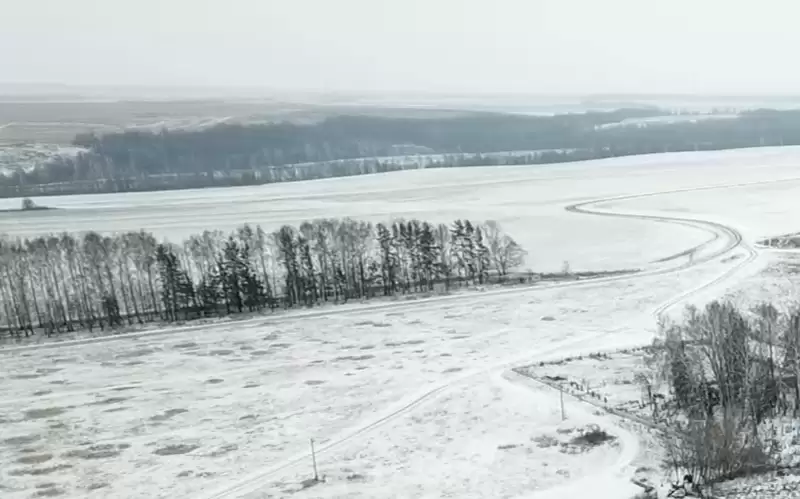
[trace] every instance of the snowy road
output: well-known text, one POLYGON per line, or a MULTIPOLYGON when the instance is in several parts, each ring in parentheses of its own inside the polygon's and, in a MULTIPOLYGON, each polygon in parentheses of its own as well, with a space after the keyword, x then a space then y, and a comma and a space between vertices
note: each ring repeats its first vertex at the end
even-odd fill
MULTIPOLYGON (((529 216, 558 207, 560 220, 582 219, 574 227, 637 227, 628 234, 627 246, 640 244, 648 267, 640 274, 584 282, 466 294, 412 302, 332 309, 294 315, 136 333, 107 340, 89 338, 58 346, 40 345, 4 350, 0 357, 8 373, 2 382, 0 458, 4 498, 27 498, 45 484, 54 484, 62 497, 185 498, 286 497, 309 475, 308 437, 318 441, 319 465, 329 482, 304 490, 301 497, 544 497, 566 497, 564 486, 601 469, 614 485, 627 486, 626 468, 636 451, 635 442, 609 419, 569 401, 570 424, 598 423, 618 435, 617 447, 574 457, 534 442, 564 429, 549 390, 520 384, 503 373, 517 364, 648 343, 655 329, 654 315, 676 312, 682 303, 711 299, 761 265, 760 255, 750 246, 755 234, 729 221, 731 217, 694 209, 691 204, 713 199, 713 206, 729 212, 743 192, 770 189, 772 208, 794 205, 797 172, 786 158, 759 170, 748 162, 721 178, 703 173, 654 190, 649 182, 610 190, 589 177, 575 193, 552 195, 550 204, 531 206, 529 216), (667 251, 639 239, 660 229, 674 238, 667 251)), ((605 260, 618 253, 617 264, 629 262, 630 249, 605 241, 596 229, 589 240, 566 234, 562 245, 581 244, 580 254, 601 253, 605 260)))
MULTIPOLYGON (((648 220, 663 223, 673 223, 709 229, 716 235, 708 243, 715 243, 722 237, 725 245, 703 254, 704 245, 697 247, 701 256, 692 259, 681 265, 671 268, 650 270, 634 276, 620 276, 604 279, 605 282, 638 279, 677 272, 721 257, 742 246, 748 255, 721 274, 693 289, 675 296, 658 306, 652 313, 655 322, 661 313, 697 292, 712 286, 734 274, 736 270, 752 262, 758 254, 748 245, 743 245, 742 237, 735 229, 714 222, 695 219, 593 210, 592 206, 602 203, 663 195, 679 192, 718 189, 742 185, 740 184, 702 187, 594 200, 565 207, 567 211, 584 214, 648 220)), ((427 400, 435 397, 451 386, 490 372, 499 373, 522 362, 535 362, 539 356, 556 351, 568 355, 569 349, 586 340, 582 336, 570 341, 561 343, 545 351, 539 350, 504 359, 492 365, 474 369, 415 395, 389 410, 374 421, 349 430, 320 447, 317 452, 323 454, 346 442, 359 438, 364 434, 412 410, 427 400)), ((204 499, 222 499, 243 497, 258 491, 274 476, 292 466, 309 461, 309 453, 302 453, 278 465, 251 475, 232 487, 226 487, 203 496, 204 499)), ((572 485, 557 497, 574 497, 575 487, 586 489, 586 483, 580 482, 572 485)), ((581 285, 581 283, 569 283, 561 286, 566 287, 581 285)), ((619 472, 622 477, 622 486, 630 481, 619 472)), ((631 460, 623 461, 624 466, 628 466, 631 460)))

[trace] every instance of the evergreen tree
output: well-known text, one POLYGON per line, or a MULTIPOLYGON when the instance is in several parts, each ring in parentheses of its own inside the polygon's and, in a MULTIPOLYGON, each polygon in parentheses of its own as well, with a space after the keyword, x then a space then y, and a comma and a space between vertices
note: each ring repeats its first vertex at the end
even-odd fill
POLYGON ((408 274, 409 287, 415 291, 419 291, 419 285, 422 279, 422 270, 420 265, 419 242, 420 225, 418 220, 411 220, 405 224, 401 224, 401 228, 405 227, 405 231, 401 231, 403 243, 409 271, 408 274))
POLYGON ((306 238, 301 236, 298 240, 298 246, 301 263, 304 301, 307 306, 311 306, 317 302, 317 296, 316 275, 309 242, 306 238))
POLYGON ((159 270, 161 285, 161 295, 167 321, 176 321, 179 308, 179 302, 178 298, 179 292, 178 261, 174 251, 167 244, 159 244, 157 247, 157 253, 156 257, 159 270))
POLYGON ((478 265, 477 253, 474 240, 475 234, 474 235, 475 229, 469 220, 464 220, 464 236, 461 241, 463 245, 462 251, 466 264, 469 280, 474 283, 476 277, 478 265))
POLYGON ((437 275, 443 277, 446 291, 450 289, 450 281, 453 270, 453 264, 451 242, 451 236, 450 231, 446 224, 439 224, 434 233, 436 244, 438 248, 439 260, 436 267, 437 275))
POLYGON ((197 293, 199 300, 201 310, 204 316, 211 316, 218 312, 219 305, 222 299, 220 290, 221 286, 219 274, 215 271, 203 277, 197 287, 197 293))
POLYGON ((411 276, 408 249, 406 242, 408 236, 405 223, 401 221, 393 223, 392 230, 392 236, 391 240, 393 244, 393 250, 397 260, 398 268, 398 279, 401 284, 403 292, 406 293, 410 291, 411 276))
POLYGON ((437 245, 433 227, 429 222, 424 222, 421 226, 418 242, 419 254, 419 266, 423 284, 430 290, 434 290, 434 284, 437 279, 438 275, 437 269, 440 258, 440 249, 437 245))
POLYGON ((452 259, 454 263, 457 276, 462 283, 468 276, 469 271, 470 257, 465 240, 468 239, 464 223, 462 220, 459 219, 454 221, 450 230, 451 234, 451 243, 450 250, 452 259))
POLYGON ((285 281, 286 297, 288 306, 292 306, 298 303, 300 299, 300 294, 302 287, 298 261, 297 256, 297 242, 294 228, 288 225, 282 227, 276 234, 276 240, 280 257, 284 265, 285 271, 285 281))
POLYGON ((386 295, 394 294, 397 290, 397 275, 398 263, 397 254, 395 250, 395 243, 393 239, 393 233, 383 224, 377 224, 376 228, 380 253, 381 280, 383 287, 383 294, 386 295))
POLYGON ((473 240, 474 244, 475 259, 476 267, 479 283, 482 284, 488 280, 491 261, 490 253, 484 241, 483 232, 480 227, 475 227, 473 240))
POLYGON ((226 297, 232 308, 241 313, 245 305, 244 289, 247 271, 247 267, 246 263, 242 261, 238 243, 231 235, 225 245, 223 256, 223 262, 226 297))

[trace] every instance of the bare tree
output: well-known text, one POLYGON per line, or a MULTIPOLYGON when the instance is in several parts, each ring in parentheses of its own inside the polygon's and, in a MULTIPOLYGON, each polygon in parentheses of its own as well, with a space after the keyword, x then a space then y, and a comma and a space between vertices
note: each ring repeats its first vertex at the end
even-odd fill
POLYGON ((485 222, 483 226, 483 235, 487 246, 495 267, 501 276, 506 276, 509 270, 520 266, 525 262, 526 252, 512 237, 504 233, 498 223, 490 220, 485 222))
POLYGON ((707 480, 715 480, 776 461, 777 449, 774 439, 762 431, 762 423, 774 414, 779 388, 774 376, 774 345, 765 338, 776 334, 768 330, 778 325, 776 311, 763 306, 756 321, 751 325, 732 303, 724 302, 711 302, 703 310, 688 306, 684 321, 679 324, 661 324, 663 340, 653 345, 661 355, 661 371, 670 382, 677 411, 662 414, 669 430, 665 441, 671 465, 707 480))

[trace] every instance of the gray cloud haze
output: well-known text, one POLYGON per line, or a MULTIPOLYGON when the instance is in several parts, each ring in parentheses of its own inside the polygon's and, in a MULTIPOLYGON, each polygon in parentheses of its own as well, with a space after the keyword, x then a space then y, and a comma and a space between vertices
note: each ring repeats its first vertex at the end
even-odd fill
POLYGON ((584 93, 799 93, 800 69, 793 55, 800 42, 800 4, 792 0, 243 0, 0 0, 0 82, 39 82, 85 84, 258 86, 280 89, 463 92, 584 93))

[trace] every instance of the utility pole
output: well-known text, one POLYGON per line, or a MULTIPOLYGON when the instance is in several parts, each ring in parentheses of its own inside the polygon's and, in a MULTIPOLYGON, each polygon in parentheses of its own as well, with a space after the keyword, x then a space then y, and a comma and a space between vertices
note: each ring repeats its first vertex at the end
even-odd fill
POLYGON ((562 387, 560 390, 560 403, 562 422, 566 419, 564 403, 564 392, 562 387))
POLYGON ((319 479, 316 458, 315 453, 314 442, 313 437, 310 441, 311 453, 313 466, 314 478, 315 481, 319 481, 319 479))

